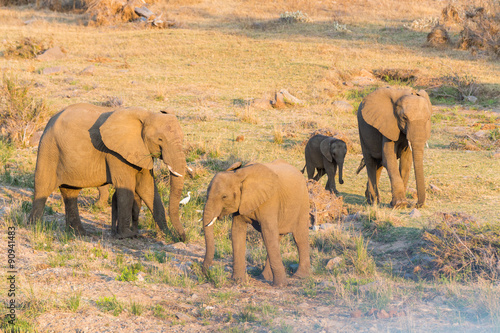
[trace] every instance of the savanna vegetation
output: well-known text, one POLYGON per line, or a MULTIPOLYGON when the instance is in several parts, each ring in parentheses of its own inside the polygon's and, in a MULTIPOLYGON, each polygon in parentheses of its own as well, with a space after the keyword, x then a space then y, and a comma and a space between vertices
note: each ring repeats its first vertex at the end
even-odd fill
MULTIPOLYGON (((9 305, 8 227, 15 228, 16 307, 16 324, 8 324, 8 307, 0 308, 2 331, 203 331, 266 332, 379 331, 500 331, 500 224, 500 130, 499 1, 495 0, 446 2, 431 0, 329 1, 194 0, 146 1, 146 6, 169 24, 160 26, 139 20, 116 1, 0 1, 0 212, 1 248, 0 293, 3 304, 9 305), (83 222, 90 235, 82 238, 64 230, 64 207, 56 191, 49 200, 43 220, 32 226, 25 225, 31 206, 38 137, 50 117, 65 106, 80 102, 107 105, 141 106, 156 111, 167 109, 177 115, 185 134, 184 150, 192 173, 186 180, 184 193, 191 192, 191 201, 180 208, 188 239, 186 243, 158 230, 145 206, 140 216, 140 238, 119 240, 110 237, 110 207, 96 205, 97 189, 82 190, 80 208, 83 222), (204 248, 201 218, 208 183, 215 174, 237 161, 271 161, 280 157, 302 170, 306 140, 318 130, 341 132, 348 142, 343 185, 338 185, 340 214, 321 215, 322 224, 310 229, 312 276, 303 280, 289 279, 289 287, 277 289, 258 277, 267 255, 260 235, 250 228, 247 243, 248 282, 237 286, 231 281, 232 255, 229 218, 216 223, 216 263, 206 275, 201 270, 204 248), (432 132, 424 158, 427 198, 424 208, 390 209, 390 182, 384 170, 381 181, 381 204, 376 207, 365 205, 366 172, 355 173, 362 157, 355 113, 363 97, 380 86, 426 89, 433 103, 432 132), (283 88, 301 102, 274 109, 271 103, 283 88), (60 49, 57 57, 36 58, 52 46, 60 49), (103 8, 117 8, 115 12, 103 12, 103 8), (433 30, 438 23, 443 30, 433 30)), ((298 255, 290 235, 281 240, 282 257, 288 274, 297 269, 298 255)), ((155 171, 162 196, 168 198, 168 171, 158 164, 155 171)), ((407 198, 413 206, 416 201, 415 180, 411 174, 407 198)))

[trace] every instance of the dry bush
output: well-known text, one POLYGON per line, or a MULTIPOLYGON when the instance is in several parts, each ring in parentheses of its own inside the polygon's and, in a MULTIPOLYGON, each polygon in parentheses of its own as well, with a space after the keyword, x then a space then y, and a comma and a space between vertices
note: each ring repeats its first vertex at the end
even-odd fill
POLYGON ((466 150, 470 151, 491 150, 496 150, 500 148, 500 126, 493 124, 484 124, 482 125, 474 124, 475 127, 478 126, 479 130, 470 134, 467 133, 465 134, 456 135, 456 141, 452 141, 449 146, 451 150, 466 150))
POLYGON ((433 47, 445 47, 450 45, 451 44, 451 40, 446 29, 441 25, 436 25, 427 36, 427 44, 433 47))
POLYGON ((53 41, 44 41, 29 37, 27 37, 22 39, 16 43, 7 46, 7 47, 3 54, 6 58, 12 58, 17 57, 25 59, 33 59, 38 55, 43 53, 44 51, 53 46, 53 41))
POLYGON ((424 233, 423 237, 427 244, 420 250, 434 258, 428 270, 423 272, 426 276, 438 278, 443 275, 449 278, 462 280, 482 278, 489 280, 498 280, 500 273, 500 225, 482 224, 476 221, 470 216, 460 213, 439 213, 437 217, 437 222, 435 228, 424 233))
POLYGON ((310 216, 312 225, 320 225, 327 222, 330 222, 339 220, 343 214, 346 214, 346 209, 344 206, 342 197, 338 197, 333 193, 324 189, 322 185, 316 181, 311 179, 307 183, 310 205, 310 216))
POLYGON ((494 4, 495 1, 492 1, 492 5, 484 7, 471 7, 464 9, 464 18, 462 21, 462 30, 460 33, 460 39, 458 45, 460 49, 476 51, 479 50, 483 50, 500 57, 500 6, 494 4))
POLYGON ((415 81, 420 70, 416 69, 377 69, 373 71, 374 76, 383 80, 388 81, 394 80, 395 81, 415 81))
POLYGON ((134 11, 135 7, 139 7, 142 5, 142 1, 138 0, 124 1, 126 0, 90 0, 88 4, 87 14, 89 15, 89 24, 98 26, 109 25, 125 22, 133 21, 139 17, 134 11))
POLYGON ((0 120, 1 134, 9 139, 22 145, 27 145, 32 135, 43 127, 43 124, 49 115, 49 110, 43 99, 37 99, 31 96, 30 90, 33 84, 29 83, 24 83, 15 78, 4 75, 1 82, 0 91, 0 120))

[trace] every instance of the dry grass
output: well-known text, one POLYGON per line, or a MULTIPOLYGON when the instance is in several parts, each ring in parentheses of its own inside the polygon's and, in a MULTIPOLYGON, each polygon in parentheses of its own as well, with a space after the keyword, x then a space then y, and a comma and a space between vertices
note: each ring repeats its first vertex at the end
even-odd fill
POLYGON ((343 198, 337 196, 329 191, 325 190, 323 186, 314 180, 310 179, 307 183, 309 194, 311 224, 319 226, 324 223, 337 221, 347 212, 343 204, 343 198))

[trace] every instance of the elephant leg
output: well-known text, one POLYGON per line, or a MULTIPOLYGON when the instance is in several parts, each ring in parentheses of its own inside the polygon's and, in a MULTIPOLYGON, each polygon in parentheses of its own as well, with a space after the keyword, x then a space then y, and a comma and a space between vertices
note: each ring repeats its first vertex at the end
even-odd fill
POLYGON ((44 209, 47 199, 54 190, 58 187, 56 178, 55 173, 53 176, 43 177, 36 174, 35 177, 35 188, 34 195, 31 212, 28 218, 28 224, 33 224, 37 221, 41 219, 43 215, 44 209))
POLYGON ((100 207, 104 207, 107 204, 109 196, 109 191, 110 185, 104 185, 99 187, 98 186, 99 195, 98 199, 95 204, 100 207))
POLYGON ((376 204, 380 202, 379 196, 378 185, 379 176, 381 172, 381 168, 378 164, 377 161, 370 157, 365 157, 365 162, 367 171, 368 179, 366 193, 365 191, 365 196, 369 205, 376 204))
POLYGON ((400 161, 399 170, 403 181, 404 187, 404 188, 405 193, 408 187, 408 184, 410 173, 411 168, 413 164, 413 160, 411 151, 408 147, 402 150, 400 161))
POLYGON ((308 179, 313 179, 315 170, 314 164, 313 166, 312 163, 307 163, 306 166, 307 173, 308 177, 308 179))
POLYGON ((317 173, 313 178, 314 180, 319 181, 321 178, 325 173, 325 169, 324 169, 320 168, 322 169, 317 169, 317 173))
POLYGON ((396 152, 395 149, 395 142, 385 139, 383 145, 383 164, 386 168, 388 172, 390 180, 391 186, 392 198, 391 202, 391 206, 395 208, 402 207, 407 205, 405 194, 403 179, 402 179, 398 165, 396 152))
POLYGON ((233 216, 232 231, 233 262, 233 278, 236 282, 240 283, 245 281, 246 273, 246 260, 245 256, 246 252, 246 244, 247 222, 245 218, 240 215, 236 215, 238 216, 233 216))
POLYGON ((286 274, 284 266, 282 260, 280 252, 279 235, 278 227, 277 214, 274 216, 267 216, 265 221, 261 221, 262 230, 262 234, 266 248, 270 266, 273 274, 273 286, 282 286, 286 285, 286 274))
MULTIPOLYGON (((269 257, 269 255, 267 255, 265 265, 263 270, 262 273, 261 273, 264 279, 269 281, 273 280, 273 274, 271 268, 269 257)), ((279 235, 279 241, 280 243, 283 236, 284 235, 279 235)))
POLYGON ((65 207, 66 229, 69 231, 73 231, 77 234, 84 235, 86 234, 85 230, 82 225, 80 220, 77 201, 79 193, 81 189, 69 188, 64 187, 60 187, 61 195, 62 195, 65 207))
POLYGON ((132 210, 132 231, 136 233, 138 232, 138 227, 140 210, 141 210, 142 201, 138 194, 136 193, 135 192, 134 198, 134 202, 132 210))
POLYGON ((111 234, 114 236, 116 236, 118 232, 117 225, 117 200, 116 191, 114 192, 112 196, 112 201, 111 208, 112 206, 112 211, 111 215, 112 215, 111 234))
POLYGON ((128 238, 136 236, 136 234, 130 228, 132 217, 132 213, 134 202, 134 193, 127 187, 122 187, 116 186, 116 190, 114 196, 116 199, 116 208, 117 234, 117 238, 128 238))
POLYGON ((337 166, 335 164, 330 167, 329 165, 326 169, 325 167, 328 179, 325 189, 336 194, 340 193, 336 190, 335 178, 337 166))
POLYGON ((141 199, 152 213, 153 218, 160 229, 165 233, 167 233, 167 226, 165 210, 163 203, 157 189, 153 176, 149 170, 144 170, 137 175, 137 179, 136 192, 138 196, 138 199, 135 204, 139 206, 133 209, 140 209, 139 199, 140 201, 141 199))
POLYGON ((303 278, 309 276, 310 272, 310 267, 309 244, 309 235, 307 227, 302 227, 304 228, 300 228, 292 233, 298 250, 299 258, 299 266, 297 270, 292 277, 303 278))

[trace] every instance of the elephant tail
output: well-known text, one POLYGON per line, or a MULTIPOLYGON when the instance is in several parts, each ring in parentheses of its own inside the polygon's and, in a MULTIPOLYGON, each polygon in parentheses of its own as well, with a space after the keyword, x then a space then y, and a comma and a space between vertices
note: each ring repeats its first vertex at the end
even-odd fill
POLYGON ((356 171, 356 174, 359 174, 360 172, 365 166, 366 165, 365 162, 364 158, 362 158, 358 167, 356 171))
POLYGON ((304 173, 305 170, 307 165, 308 164, 304 165, 303 170, 302 168, 301 173, 304 173))

